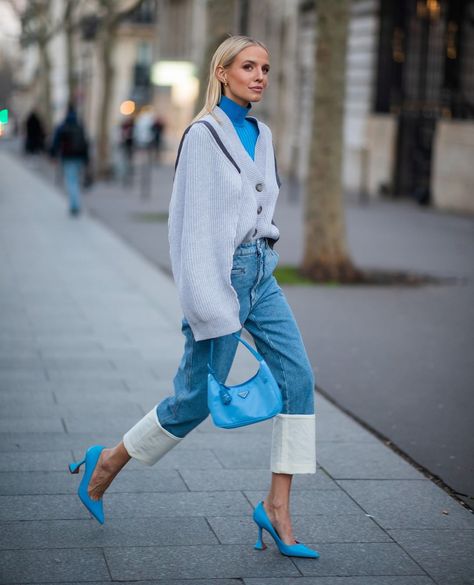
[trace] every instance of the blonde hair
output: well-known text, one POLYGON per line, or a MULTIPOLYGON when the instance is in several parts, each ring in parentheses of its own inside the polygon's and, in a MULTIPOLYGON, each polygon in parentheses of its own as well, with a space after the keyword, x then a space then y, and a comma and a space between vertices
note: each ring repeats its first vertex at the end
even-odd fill
POLYGON ((223 93, 222 84, 216 76, 216 70, 220 65, 225 69, 231 66, 237 55, 246 48, 252 46, 260 46, 269 54, 267 47, 261 42, 247 36, 239 35, 233 35, 223 41, 217 48, 213 55, 210 65, 208 86, 207 86, 205 103, 203 108, 195 117, 192 121, 193 122, 210 113, 219 102, 223 93))

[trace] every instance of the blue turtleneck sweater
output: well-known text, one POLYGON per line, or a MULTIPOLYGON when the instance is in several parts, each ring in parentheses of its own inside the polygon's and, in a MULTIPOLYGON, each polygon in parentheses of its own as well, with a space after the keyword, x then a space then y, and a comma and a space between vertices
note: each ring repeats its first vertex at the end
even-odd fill
POLYGON ((258 126, 254 120, 246 118, 251 106, 250 104, 246 107, 241 106, 225 96, 222 96, 218 105, 227 115, 230 119, 245 149, 253 160, 255 156, 255 147, 259 132, 258 126))

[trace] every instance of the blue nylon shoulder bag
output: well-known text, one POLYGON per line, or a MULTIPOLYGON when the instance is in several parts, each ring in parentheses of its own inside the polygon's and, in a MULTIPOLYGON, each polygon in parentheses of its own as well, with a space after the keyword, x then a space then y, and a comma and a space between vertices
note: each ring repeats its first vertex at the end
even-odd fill
POLYGON ((212 366, 213 350, 213 343, 211 339, 210 362, 208 366, 208 405, 214 424, 218 427, 229 429, 253 424, 274 417, 282 411, 282 394, 275 379, 263 357, 243 339, 234 332, 234 337, 248 349, 260 363, 258 372, 250 379, 236 386, 227 386, 219 382, 212 366))

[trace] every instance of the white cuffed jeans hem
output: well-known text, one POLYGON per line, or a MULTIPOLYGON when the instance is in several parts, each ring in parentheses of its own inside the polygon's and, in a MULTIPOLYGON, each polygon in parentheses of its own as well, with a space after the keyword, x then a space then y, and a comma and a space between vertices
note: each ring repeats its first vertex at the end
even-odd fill
POLYGON ((293 474, 314 474, 316 470, 316 447, 315 424, 315 415, 289 414, 279 414, 273 420, 273 426, 271 460, 271 469, 272 473, 293 474))
POLYGON ((153 465, 165 455, 170 450, 179 443, 182 439, 173 435, 167 431, 161 426, 157 416, 156 407, 155 407, 133 426, 123 437, 123 441, 125 448, 131 457, 149 466, 153 465))

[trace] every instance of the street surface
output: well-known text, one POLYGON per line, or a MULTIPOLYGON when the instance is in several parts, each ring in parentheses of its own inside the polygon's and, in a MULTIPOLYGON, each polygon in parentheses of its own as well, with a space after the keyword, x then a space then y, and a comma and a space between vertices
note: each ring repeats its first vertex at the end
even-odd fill
MULTIPOLYGON (((69 218, 64 200, 50 182, 29 171, 24 162, 0 152, 0 429, 0 584, 112 582, 171 585, 458 585, 473 584, 474 515, 322 396, 318 396, 318 474, 296 477, 291 501, 297 538, 321 551, 318 561, 282 557, 270 541, 265 552, 253 550, 256 533, 250 514, 268 486, 271 422, 232 431, 217 430, 208 420, 151 469, 132 461, 118 477, 104 499, 106 522, 103 527, 90 518, 75 494, 81 476, 68 474, 67 462, 79 459, 90 444, 113 445, 132 424, 169 392, 182 349, 181 312, 172 280, 88 214, 78 219, 69 218)), ((248 352, 239 352, 230 383, 246 378, 256 367, 248 352)))

